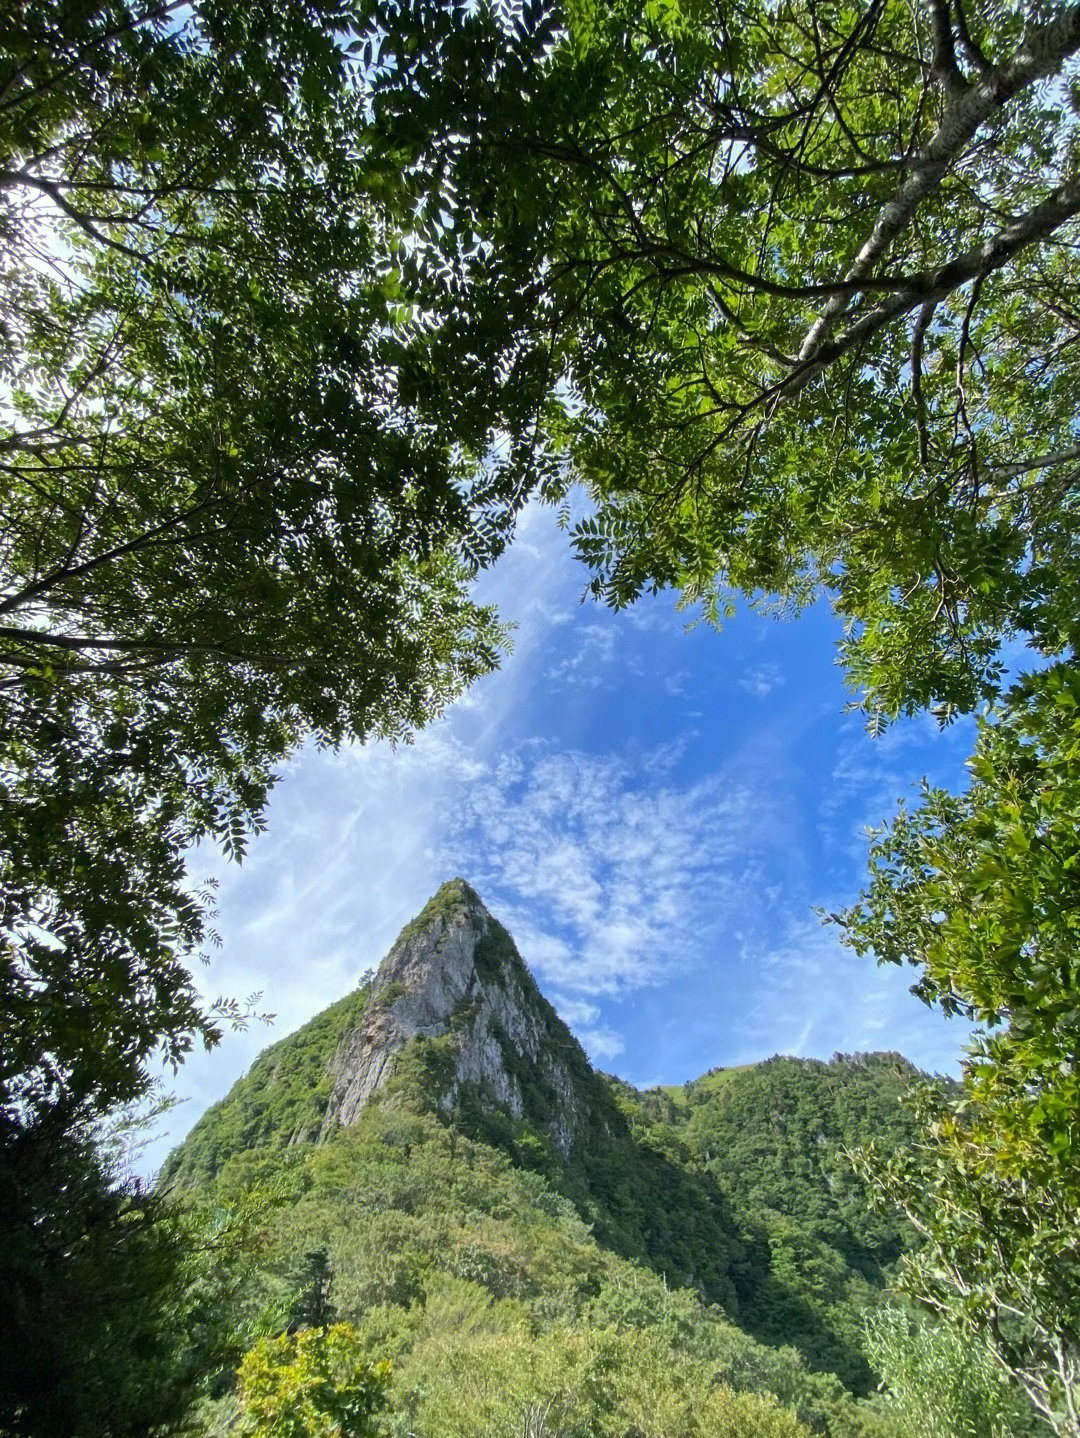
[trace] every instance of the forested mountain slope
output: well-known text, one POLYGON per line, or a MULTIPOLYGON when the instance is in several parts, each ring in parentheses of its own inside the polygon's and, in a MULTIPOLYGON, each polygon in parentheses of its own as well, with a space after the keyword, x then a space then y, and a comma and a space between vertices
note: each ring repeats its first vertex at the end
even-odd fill
POLYGON ((264 1053, 224 1100, 206 1113, 163 1168, 164 1181, 187 1183, 213 1175, 225 1159, 244 1148, 323 1139, 356 1119, 370 1096, 387 1086, 395 1092, 409 1080, 440 1112, 478 1123, 482 1112, 533 1125, 544 1143, 566 1156, 587 1142, 607 1144, 624 1125, 602 1080, 591 1070, 583 1050, 539 990, 508 933, 462 879, 443 886, 404 929, 379 968, 353 992, 264 1053))
MULTIPOLYGON (((206 1113, 164 1168, 161 1181, 178 1193, 193 1189, 225 1203, 267 1194, 271 1213, 265 1256, 244 1303, 273 1327, 335 1317, 358 1325, 374 1356, 393 1359, 396 1397, 417 1433, 457 1432, 449 1418, 463 1386, 473 1393, 469 1431, 485 1404, 527 1406, 553 1391, 570 1416, 603 1369, 624 1415, 647 1403, 697 1433, 687 1414, 722 1401, 733 1405, 720 1431, 757 1435, 798 1433, 797 1420, 751 1394, 771 1393, 820 1432, 851 1435, 889 1432, 870 1398, 874 1380, 861 1348, 862 1314, 880 1301, 890 1267, 909 1240, 900 1227, 871 1217, 842 1152, 870 1135, 911 1136, 899 1096, 915 1071, 898 1055, 838 1056, 830 1063, 778 1058, 745 1069, 715 1071, 684 1087, 640 1092, 595 1070, 533 982, 510 937, 460 879, 443 887, 358 990, 264 1053, 224 1100, 206 1113)), ((228 1401, 206 1421, 224 1422, 228 1401)))
POLYGON ((898 1054, 836 1055, 829 1063, 778 1056, 746 1068, 713 1071, 679 1089, 657 1089, 628 1098, 640 1109, 643 1138, 654 1144, 665 1131, 684 1144, 693 1167, 707 1175, 727 1197, 748 1247, 738 1281, 741 1323, 770 1342, 795 1342, 814 1365, 832 1369, 861 1391, 871 1378, 862 1355, 862 1316, 885 1285, 889 1271, 911 1238, 899 1219, 883 1217, 868 1208, 866 1192, 855 1176, 845 1151, 873 1138, 897 1146, 913 1137, 912 1120, 898 1099, 919 1072, 898 1054))

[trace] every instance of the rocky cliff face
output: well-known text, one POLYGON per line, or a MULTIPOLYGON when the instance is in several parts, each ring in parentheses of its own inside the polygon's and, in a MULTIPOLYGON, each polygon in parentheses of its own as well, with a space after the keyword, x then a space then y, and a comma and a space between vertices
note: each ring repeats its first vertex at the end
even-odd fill
POLYGON ((398 1058, 409 1044, 438 1042, 443 1062, 428 1069, 439 1090, 423 1096, 443 1110, 453 1109, 465 1090, 545 1129, 564 1156, 586 1132, 605 1122, 589 1099, 595 1080, 581 1047, 538 990, 507 931, 495 920, 469 885, 459 878, 443 886, 419 916, 405 929, 373 978, 367 1009, 356 1026, 343 1036, 329 1063, 330 1093, 319 1137, 326 1137, 335 1126, 352 1124, 365 1104, 393 1077, 398 1058))
POLYGON ((372 979, 263 1052, 222 1101, 210 1107, 167 1161, 160 1176, 163 1183, 196 1184, 213 1177, 232 1154, 260 1147, 277 1147, 321 1141, 354 1122, 367 1102, 422 1104, 475 1127, 489 1128, 507 1113, 548 1137, 565 1157, 578 1145, 594 1148, 622 1135, 627 1127, 605 1082, 591 1070, 582 1048, 540 993, 508 934, 463 879, 445 884, 400 936, 372 979))

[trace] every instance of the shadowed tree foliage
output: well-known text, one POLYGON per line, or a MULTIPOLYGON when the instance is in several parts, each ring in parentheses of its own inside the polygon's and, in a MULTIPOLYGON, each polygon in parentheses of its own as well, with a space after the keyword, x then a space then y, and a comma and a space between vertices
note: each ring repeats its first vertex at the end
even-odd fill
POLYGON ((492 613, 469 600, 468 576, 499 553, 537 467, 536 431, 517 394, 517 366, 529 363, 519 312, 483 253, 418 201, 408 165, 371 127, 380 40, 365 7, 324 0, 295 5, 60 3, 16 6, 0 45, 0 469, 4 493, 0 531, 0 850, 4 1095, 37 1104, 62 1091, 75 1101, 129 1099, 155 1046, 177 1061, 196 1037, 213 1042, 216 1016, 198 1002, 185 965, 207 937, 208 899, 186 881, 182 854, 203 838, 240 858, 282 761, 306 735, 326 744, 378 736, 403 741, 496 662, 506 636, 492 613))
POLYGON ((266 1200, 252 1192, 234 1203, 172 1205, 120 1172, 94 1114, 56 1104, 27 1124, 0 1121, 0 1206, 5 1224, 0 1254, 0 1432, 16 1438, 130 1438, 179 1426, 200 1388, 218 1369, 236 1363, 252 1334, 251 1316, 237 1306, 237 1298, 259 1248, 259 1231, 268 1210, 266 1200))

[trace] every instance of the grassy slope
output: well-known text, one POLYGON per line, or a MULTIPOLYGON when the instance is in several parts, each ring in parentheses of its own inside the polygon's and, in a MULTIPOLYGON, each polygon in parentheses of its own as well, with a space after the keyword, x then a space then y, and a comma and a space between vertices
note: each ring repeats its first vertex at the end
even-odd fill
POLYGON ((697 1103, 704 1096, 713 1096, 729 1083, 732 1077, 753 1070, 757 1065, 746 1065, 714 1068, 696 1079, 677 1085, 658 1085, 654 1089, 643 1091, 645 1096, 656 1093, 680 1108, 689 1108, 697 1103))

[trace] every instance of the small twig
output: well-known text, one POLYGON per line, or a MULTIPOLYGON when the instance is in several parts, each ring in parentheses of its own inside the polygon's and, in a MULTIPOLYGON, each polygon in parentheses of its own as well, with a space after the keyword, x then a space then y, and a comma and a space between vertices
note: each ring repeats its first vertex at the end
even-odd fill
POLYGON ((925 334, 937 307, 937 301, 930 301, 921 308, 914 330, 911 351, 911 382, 916 414, 916 423, 918 434, 920 465, 925 469, 927 465, 929 445, 926 421, 926 408, 922 382, 922 358, 925 334))

